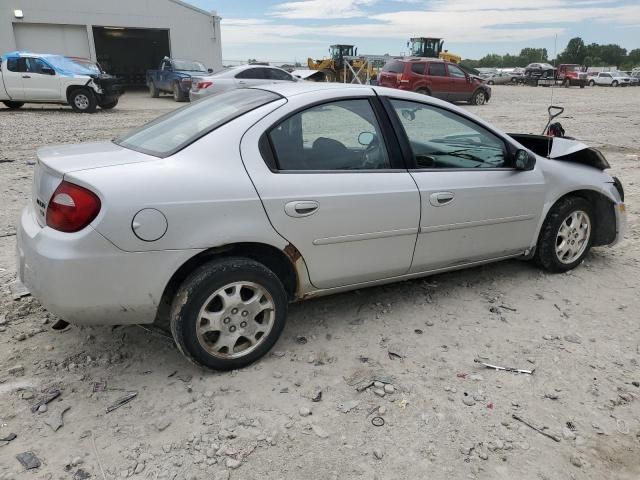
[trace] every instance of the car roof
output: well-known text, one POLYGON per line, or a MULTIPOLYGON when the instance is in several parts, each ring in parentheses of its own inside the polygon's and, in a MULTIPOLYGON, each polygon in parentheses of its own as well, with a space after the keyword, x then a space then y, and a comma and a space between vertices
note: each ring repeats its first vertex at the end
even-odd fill
POLYGON ((369 85, 349 84, 326 82, 298 81, 300 82, 289 82, 269 84, 259 85, 254 88, 273 92, 283 97, 287 98, 298 95, 312 92, 345 89, 360 90, 368 88, 373 95, 373 91, 369 85))

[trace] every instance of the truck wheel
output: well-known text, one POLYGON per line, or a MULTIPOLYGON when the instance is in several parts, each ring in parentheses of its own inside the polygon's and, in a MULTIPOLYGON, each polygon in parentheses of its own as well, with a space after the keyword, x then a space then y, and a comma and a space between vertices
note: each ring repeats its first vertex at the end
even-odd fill
POLYGON ((230 370, 243 367, 253 362, 268 352, 280 336, 286 321, 288 304, 286 292, 279 278, 270 270, 262 264, 246 258, 235 257, 212 261, 196 270, 186 279, 175 296, 171 310, 171 331, 175 341, 181 352, 194 363, 209 368, 219 370, 230 370))
POLYGON ((469 102, 473 105, 483 105, 487 102, 487 97, 485 92, 481 90, 477 90, 472 96, 469 102))
POLYGON ((12 109, 17 109, 21 108, 24 104, 24 102, 8 101, 3 101, 4 104, 7 108, 12 109))
POLYGON ((175 101, 177 102, 181 102, 186 101, 186 99, 179 86, 178 82, 174 82, 173 87, 173 96, 175 101))
POLYGON ((112 109, 117 106, 118 103, 118 99, 117 99, 110 102, 100 104, 100 107, 105 110, 109 110, 112 109))
POLYGON ((97 106, 97 101, 94 94, 91 90, 84 88, 78 88, 80 89, 73 90, 69 96, 69 103, 74 111, 80 113, 95 113, 97 106))
POLYGON ((153 98, 158 98, 160 94, 160 92, 153 81, 151 81, 148 85, 150 96, 153 98))
POLYGON ((550 210, 540 232, 535 257, 537 263, 546 270, 553 272, 564 272, 572 269, 579 265, 587 254, 593 242, 595 227, 593 210, 588 201, 578 197, 567 197, 557 202, 550 210))

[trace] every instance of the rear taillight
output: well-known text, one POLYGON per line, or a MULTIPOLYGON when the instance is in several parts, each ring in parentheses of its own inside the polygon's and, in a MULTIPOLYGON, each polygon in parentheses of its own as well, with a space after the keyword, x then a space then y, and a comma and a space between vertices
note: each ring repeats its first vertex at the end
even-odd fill
POLYGON ((63 181, 54 192, 47 207, 46 214, 46 225, 56 230, 69 233, 81 230, 91 223, 99 213, 101 206, 100 200, 94 193, 87 189, 71 183, 63 181))
POLYGON ((209 87, 214 84, 210 81, 202 81, 204 82, 199 82, 196 84, 196 88, 199 89, 205 89, 209 87))

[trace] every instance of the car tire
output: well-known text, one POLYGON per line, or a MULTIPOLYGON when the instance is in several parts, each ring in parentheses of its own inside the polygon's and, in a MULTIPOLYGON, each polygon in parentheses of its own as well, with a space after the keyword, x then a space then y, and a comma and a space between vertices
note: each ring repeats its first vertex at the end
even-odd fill
POLYGON ((587 200, 577 197, 566 197, 557 202, 550 210, 540 232, 535 255, 536 263, 547 271, 559 273, 573 269, 582 262, 592 246, 596 224, 593 209, 587 200))
POLYGON ((482 105, 486 104, 487 100, 487 96, 485 92, 482 90, 476 90, 473 94, 469 102, 473 105, 482 105))
POLYGON ((494 81, 491 80, 486 83, 489 85, 494 85, 494 81))
POLYGON ((173 87, 173 95, 174 101, 178 102, 182 102, 186 101, 186 99, 180 88, 180 86, 178 82, 174 82, 173 87))
POLYGON ((592 87, 595 86, 595 81, 592 80, 588 82, 588 86, 592 87))
POLYGON ((229 370, 241 368, 257 360, 270 350, 281 334, 286 321, 288 305, 287 295, 281 281, 274 273, 262 264, 246 258, 235 257, 212 261, 195 270, 184 282, 174 297, 170 316, 171 332, 180 351, 190 360, 198 365, 215 370, 229 370), (254 304, 248 301, 256 298, 254 304))
POLYGON ((100 104, 101 109, 105 110, 109 110, 112 109, 118 105, 118 99, 117 99, 110 102, 100 104))
POLYGON ((424 88, 419 88, 414 92, 416 93, 428 96, 431 96, 431 92, 428 89, 424 88))
POLYGON ((618 81, 616 81, 614 80, 611 85, 613 87, 618 87, 619 84, 618 81))
POLYGON ((97 108, 97 101, 93 92, 86 88, 80 88, 72 91, 69 95, 69 103, 73 110, 78 113, 95 113, 97 108))
POLYGON ((148 85, 149 91, 151 98, 158 98, 160 94, 160 92, 153 81, 151 81, 148 85))
POLYGON ((3 103, 7 108, 12 109, 17 109, 21 108, 24 104, 24 102, 10 101, 3 101, 3 103))

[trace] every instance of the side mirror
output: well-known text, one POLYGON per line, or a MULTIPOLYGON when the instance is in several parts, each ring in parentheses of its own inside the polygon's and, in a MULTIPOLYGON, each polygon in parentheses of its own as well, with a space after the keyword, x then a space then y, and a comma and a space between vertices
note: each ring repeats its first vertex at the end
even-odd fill
POLYGON ((526 150, 522 149, 518 149, 515 153, 514 158, 514 166, 516 170, 523 171, 529 171, 534 169, 536 162, 535 155, 526 150))
POLYGON ((208 73, 212 73, 215 71, 211 68, 209 68, 207 69, 208 73))
POLYGON ((55 71, 51 68, 49 67, 45 67, 41 68, 41 74, 51 75, 55 75, 55 71))
POLYGON ((360 145, 367 146, 371 145, 374 140, 375 136, 375 134, 371 132, 363 132, 358 136, 358 141, 360 145))

